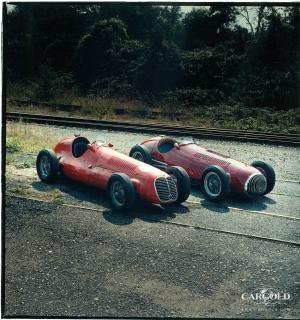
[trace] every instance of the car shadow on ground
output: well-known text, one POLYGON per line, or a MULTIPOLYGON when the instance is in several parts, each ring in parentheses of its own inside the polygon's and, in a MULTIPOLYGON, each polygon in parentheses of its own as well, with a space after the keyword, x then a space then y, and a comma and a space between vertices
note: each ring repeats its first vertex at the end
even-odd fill
POLYGON ((40 181, 36 181, 31 184, 34 189, 40 192, 47 192, 57 190, 69 196, 74 200, 75 200, 77 205, 82 205, 90 203, 94 204, 100 207, 108 208, 110 207, 108 202, 104 191, 98 188, 86 185, 76 181, 69 179, 60 177, 55 183, 51 184, 46 184, 40 181))
POLYGON ((103 215, 104 219, 110 223, 116 225, 129 225, 133 222, 134 218, 133 216, 123 212, 116 212, 109 209, 105 210, 104 209, 103 215))
POLYGON ((172 205, 160 206, 137 199, 135 206, 128 212, 119 212, 111 210, 109 202, 104 191, 96 187, 85 185, 79 182, 68 179, 64 177, 59 177, 55 183, 51 184, 46 184, 40 181, 35 181, 31 184, 34 189, 40 192, 47 192, 57 190, 71 197, 73 201, 75 200, 75 205, 79 205, 87 207, 91 204, 96 205, 99 209, 103 209, 103 216, 106 221, 116 225, 127 225, 132 223, 135 218, 137 218, 149 222, 158 222, 162 220, 171 220, 175 218, 177 214, 184 214, 190 211, 189 209, 183 205, 172 205))
MULTIPOLYGON (((116 225, 128 225, 132 223, 135 218, 153 223, 162 221, 169 221, 176 218, 176 215, 189 213, 189 208, 184 205, 170 205, 162 206, 156 205, 139 200, 137 202, 133 209, 126 213, 122 212, 116 212, 110 209, 110 205, 107 199, 105 191, 98 188, 82 184, 82 183, 68 179, 64 177, 60 177, 54 184, 48 184, 38 181, 32 182, 32 187, 39 192, 47 192, 57 190, 69 196, 75 201, 75 205, 79 205, 89 207, 89 204, 93 204, 93 208, 98 207, 104 209, 103 214, 104 219, 109 222, 116 225)), ((194 187, 191 191, 191 195, 190 200, 199 201, 199 205, 215 214, 228 214, 231 208, 235 208, 243 210, 260 211, 270 211, 270 207, 277 202, 267 196, 254 198, 245 197, 233 195, 229 195, 226 199, 218 203, 207 200, 198 187, 194 187)))
POLYGON ((235 208, 243 210, 259 211, 263 211, 270 210, 271 206, 277 203, 276 201, 270 198, 266 194, 266 196, 253 197, 249 197, 241 195, 229 194, 227 198, 219 202, 215 202, 207 200, 199 188, 200 187, 193 188, 191 192, 191 196, 207 209, 219 213, 228 213, 231 208, 235 208))
POLYGON ((126 212, 116 212, 112 210, 105 210, 103 213, 103 217, 109 222, 116 225, 123 225, 133 223, 134 219, 138 219, 142 220, 146 222, 155 223, 163 221, 169 221, 175 219, 178 214, 185 214, 189 212, 189 208, 183 205, 171 205, 163 206, 157 205, 150 203, 144 201, 138 200, 135 206, 130 210, 126 212))

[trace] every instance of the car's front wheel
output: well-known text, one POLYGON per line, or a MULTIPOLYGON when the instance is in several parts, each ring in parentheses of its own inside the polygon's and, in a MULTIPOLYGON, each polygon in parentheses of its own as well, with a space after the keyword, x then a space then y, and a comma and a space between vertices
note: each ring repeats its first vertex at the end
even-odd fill
POLYGON ((126 174, 122 173, 113 173, 108 182, 107 191, 110 203, 112 208, 117 211, 126 211, 130 209, 134 205, 136 198, 136 194, 134 186, 131 180, 126 174))
POLYGON ((132 148, 130 151, 129 156, 140 161, 144 162, 151 165, 152 159, 151 155, 147 148, 142 145, 137 145, 133 147, 132 148))
POLYGON ((201 178, 201 187, 202 191, 207 198, 212 201, 219 201, 225 198, 229 192, 230 189, 229 182, 228 178, 224 169, 218 166, 216 166, 212 165, 212 166, 207 167, 204 171, 201 178))
POLYGON ((46 183, 50 183, 56 180, 57 177, 59 172, 59 162, 56 155, 52 150, 44 149, 39 152, 39 153, 37 157, 36 164, 36 168, 38 175, 41 180, 42 181, 46 183))
POLYGON ((172 166, 167 168, 166 172, 175 180, 177 187, 178 196, 176 202, 174 203, 179 204, 180 204, 185 201, 189 197, 191 189, 191 184, 190 179, 186 171, 182 167, 176 166, 172 166))
POLYGON ((270 193, 273 189, 275 185, 275 178, 276 180, 275 172, 272 166, 262 161, 255 161, 250 165, 252 166, 259 170, 265 177, 267 182, 267 186, 266 191, 262 194, 264 195, 270 193))

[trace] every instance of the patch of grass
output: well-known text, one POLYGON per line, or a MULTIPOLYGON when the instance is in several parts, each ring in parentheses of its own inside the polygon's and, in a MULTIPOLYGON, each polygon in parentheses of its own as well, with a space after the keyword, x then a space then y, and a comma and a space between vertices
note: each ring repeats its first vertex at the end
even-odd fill
POLYGON ((14 154, 7 153, 6 156, 6 165, 12 165, 16 163, 16 158, 14 154))
POLYGON ((12 137, 8 137, 6 144, 6 149, 8 153, 16 153, 21 151, 21 145, 20 141, 16 138, 12 137))
POLYGON ((20 195, 24 195, 28 194, 28 191, 29 187, 21 186, 23 187, 18 187, 10 188, 9 191, 14 194, 20 195))
POLYGON ((59 197, 55 198, 53 198, 51 202, 54 204, 60 205, 64 203, 64 199, 59 197))
POLYGON ((51 202, 55 204, 63 204, 64 202, 64 195, 61 191, 57 190, 54 190, 51 194, 51 202))
POLYGON ((244 130, 251 130, 271 132, 300 133, 300 109, 291 109, 287 111, 257 108, 246 108, 239 106, 228 106, 211 107, 206 107, 202 109, 202 113, 200 112, 201 116, 190 119, 189 124, 194 126, 211 127, 244 130))
POLYGON ((35 157, 20 153, 11 153, 7 152, 6 155, 6 165, 12 165, 17 169, 22 169, 35 167, 36 160, 35 157))
POLYGON ((32 166, 31 164, 27 162, 25 162, 21 163, 15 164, 15 166, 18 170, 19 169, 31 168, 32 166))
MULTIPOLYGON (((32 112, 44 114, 64 115, 99 119, 136 121, 145 123, 150 122, 157 122, 162 123, 193 126, 262 131, 271 132, 300 133, 300 108, 285 110, 277 110, 270 108, 257 108, 245 107, 237 104, 229 105, 222 104, 218 105, 198 105, 196 99, 192 105, 185 104, 180 100, 171 98, 161 102, 153 103, 151 108, 140 100, 130 100, 118 98, 110 98, 103 96, 91 95, 83 96, 75 89, 69 89, 60 94, 48 101, 51 103, 70 104, 83 107, 76 108, 71 111, 56 111, 44 106, 17 106, 8 102, 8 110, 12 111, 21 110, 27 112, 32 112), (134 110, 151 110, 169 112, 171 116, 161 116, 154 119, 138 116, 130 112, 134 110), (114 108, 122 108, 130 113, 122 115, 116 115, 112 112, 114 108), (185 116, 176 120, 171 114, 175 112, 182 112, 185 116), (194 116, 195 111, 200 115, 194 116)), ((9 84, 8 89, 8 98, 13 99, 33 99, 34 83, 28 83, 23 85, 17 84, 9 84)), ((42 143, 36 139, 42 132, 35 132, 31 139, 26 137, 28 141, 27 146, 23 146, 23 141, 21 141, 21 146, 22 150, 36 150, 40 148, 42 143), (30 142, 34 143, 30 146, 30 142)))
POLYGON ((9 97, 13 99, 17 99, 22 100, 32 99, 34 95, 35 87, 36 86, 31 83, 13 83, 9 82, 7 85, 7 97, 9 97))
POLYGON ((104 116, 108 116, 113 114, 112 106, 111 106, 110 102, 105 100, 99 99, 91 99, 86 103, 81 106, 83 106, 81 109, 82 114, 87 115, 91 115, 97 118, 101 118, 104 116))
POLYGON ((63 95, 50 100, 49 103, 66 104, 70 104, 76 106, 83 106, 100 108, 104 105, 106 105, 110 108, 117 108, 121 106, 125 108, 133 109, 131 108, 139 109, 143 107, 144 103, 138 100, 131 100, 119 98, 110 98, 97 95, 90 95, 84 96, 80 95, 77 91, 73 89, 74 90, 65 90, 63 95))
MULTIPOLYGON (((7 122, 7 146, 9 146, 10 150, 15 150, 15 152, 26 153, 38 153, 41 149, 46 148, 52 148, 58 141, 62 137, 56 132, 55 127, 42 127, 38 125, 32 124, 28 125, 21 122, 7 122)), ((26 163, 24 166, 27 167, 26 163)))
MULTIPOLYGON (((144 108, 144 102, 137 100, 131 100, 120 98, 112 98, 91 94, 83 97, 75 87, 71 89, 65 89, 58 93, 54 97, 42 101, 54 104, 69 104, 75 106, 82 106, 82 108, 76 108, 69 113, 78 116, 82 115, 91 116, 97 118, 108 117, 112 116, 114 108, 123 108, 127 110, 138 109, 144 108)), ((26 83, 8 83, 7 90, 7 107, 8 111, 23 111, 41 113, 51 113, 51 109, 45 106, 39 105, 41 106, 19 106, 8 100, 10 99, 23 100, 31 100, 35 101, 38 100, 35 95, 38 85, 37 83, 31 81, 26 83)), ((64 113, 58 110, 58 114, 63 114, 64 113)))

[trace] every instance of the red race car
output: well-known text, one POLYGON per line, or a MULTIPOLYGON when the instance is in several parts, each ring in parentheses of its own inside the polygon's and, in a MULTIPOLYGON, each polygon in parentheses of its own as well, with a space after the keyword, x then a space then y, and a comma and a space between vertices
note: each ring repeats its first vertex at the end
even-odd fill
POLYGON ((61 140, 55 147, 54 151, 46 149, 40 151, 37 157, 36 167, 39 178, 44 182, 49 183, 55 180, 59 174, 84 183, 108 190, 107 191, 112 208, 116 210, 127 210, 133 205, 137 196, 142 199, 157 204, 170 204, 174 203, 178 204, 184 201, 188 198, 190 191, 190 180, 185 170, 179 167, 171 167, 165 172, 154 167, 131 158, 112 149, 113 145, 97 141, 90 143, 88 139, 79 135, 75 135, 61 140))
POLYGON ((256 161, 249 165, 213 151, 203 148, 197 144, 190 142, 178 143, 175 139, 164 136, 155 137, 147 139, 140 144, 133 147, 128 155, 134 158, 162 169, 166 169, 170 166, 180 166, 186 170, 191 180, 192 184, 200 184, 202 191, 207 198, 213 201, 217 201, 222 199, 230 192, 247 194, 251 196, 264 195, 268 193, 274 188, 275 182, 275 173, 272 167, 268 164, 262 161, 256 161))

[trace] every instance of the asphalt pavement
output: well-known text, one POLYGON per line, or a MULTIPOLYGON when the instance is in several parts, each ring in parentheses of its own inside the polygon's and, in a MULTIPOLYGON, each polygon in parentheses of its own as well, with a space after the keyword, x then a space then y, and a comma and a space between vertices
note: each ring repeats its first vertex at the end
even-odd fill
MULTIPOLYGON (((139 207, 130 215, 118 214, 106 209, 101 212, 22 199, 10 198, 9 205, 6 211, 5 258, 5 302, 4 315, 9 316, 41 316, 134 317, 217 317, 262 318, 299 318, 299 246, 249 238, 237 235, 226 234, 166 223, 163 210, 158 207, 148 205, 156 219, 150 220, 139 215, 139 207), (278 301, 269 305, 242 299, 243 293, 249 294, 260 288, 275 288, 290 295, 290 299, 286 301, 278 301)), ((188 214, 183 206, 171 211, 178 217, 188 214)))
MULTIPOLYGON (((23 197, 44 198, 53 191, 63 195, 63 202, 69 206, 7 196, 5 215, 5 260, 4 291, 5 295, 4 316, 73 317, 180 317, 275 318, 300 319, 299 291, 300 279, 299 239, 300 216, 299 202, 300 190, 299 149, 294 148, 232 142, 201 140, 200 145, 249 163, 256 159, 267 161, 275 168, 277 181, 274 190, 267 196, 255 199, 230 198, 217 205, 206 200, 198 189, 194 188, 190 197, 182 206, 161 207, 141 202, 127 215, 111 212, 103 191, 61 178, 51 186, 39 182, 33 167, 20 169, 8 165, 6 173, 6 193, 24 192, 23 197), (273 300, 250 299, 255 293, 273 289, 279 296, 273 300), (279 299, 285 295, 289 299, 279 299)), ((91 139, 100 135, 117 146, 117 150, 128 154, 130 147, 148 136, 140 134, 86 130, 86 135, 91 139)), ((57 134, 63 136, 75 132, 77 128, 66 128, 56 127, 57 134)), ((181 140, 192 139, 183 136, 181 140)))

